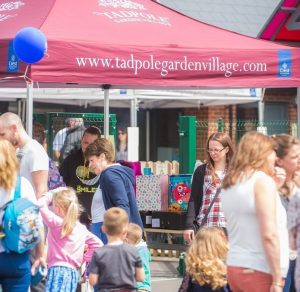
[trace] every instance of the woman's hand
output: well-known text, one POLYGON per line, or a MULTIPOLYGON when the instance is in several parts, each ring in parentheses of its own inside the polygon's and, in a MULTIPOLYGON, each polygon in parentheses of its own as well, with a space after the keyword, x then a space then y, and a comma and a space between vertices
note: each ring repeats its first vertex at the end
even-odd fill
POLYGON ((193 239, 194 241, 195 235, 194 230, 184 230, 183 236, 184 238, 185 243, 188 245, 190 245, 192 241, 193 239))
POLYGON ((274 178, 276 185, 276 186, 278 190, 284 185, 286 178, 286 173, 285 169, 284 169, 280 167, 276 166, 275 169, 274 178))
POLYGON ((272 285, 270 289, 270 292, 282 292, 283 290, 283 288, 278 286, 272 285))

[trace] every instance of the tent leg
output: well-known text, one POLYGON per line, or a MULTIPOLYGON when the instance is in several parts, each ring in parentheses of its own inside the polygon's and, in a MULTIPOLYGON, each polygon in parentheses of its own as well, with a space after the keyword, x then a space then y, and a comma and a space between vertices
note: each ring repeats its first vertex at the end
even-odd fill
POLYGON ((264 102, 262 101, 258 101, 258 116, 259 126, 263 126, 264 120, 264 102))
POLYGON ((146 161, 149 161, 150 159, 150 112, 148 109, 146 112, 146 161))
POLYGON ((135 96, 131 101, 130 114, 130 126, 132 127, 136 127, 137 125, 137 100, 135 96))
POLYGON ((297 99, 296 97, 297 105, 297 130, 298 138, 300 138, 300 87, 298 87, 297 90, 297 99))
POLYGON ((104 137, 107 138, 109 137, 109 87, 107 86, 108 87, 104 87, 104 137))
POLYGON ((26 129, 27 133, 31 138, 32 136, 32 132, 33 108, 33 83, 31 83, 27 82, 27 94, 26 111, 26 129))

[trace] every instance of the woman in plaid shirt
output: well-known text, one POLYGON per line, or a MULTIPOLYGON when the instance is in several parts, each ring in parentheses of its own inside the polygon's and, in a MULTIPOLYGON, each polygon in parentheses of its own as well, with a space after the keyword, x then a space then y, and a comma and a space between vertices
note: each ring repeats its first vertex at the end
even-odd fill
POLYGON ((227 171, 229 161, 233 155, 233 147, 232 142, 228 134, 224 133, 212 133, 208 139, 206 147, 207 155, 207 162, 197 167, 193 175, 191 197, 189 203, 186 224, 186 229, 184 232, 184 239, 188 245, 194 238, 193 221, 196 219, 199 225, 203 224, 208 227, 220 227, 225 228, 226 224, 224 215, 221 209, 220 197, 217 197, 207 217, 206 222, 202 222, 217 191, 221 187, 221 183, 227 171))

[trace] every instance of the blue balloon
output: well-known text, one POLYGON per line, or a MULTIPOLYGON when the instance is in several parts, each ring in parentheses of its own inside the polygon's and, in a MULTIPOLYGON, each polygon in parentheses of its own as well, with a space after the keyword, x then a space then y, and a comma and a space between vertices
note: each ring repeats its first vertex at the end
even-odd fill
POLYGON ((39 29, 32 27, 26 27, 18 31, 13 41, 13 45, 15 53, 19 59, 28 64, 33 64, 37 62, 42 59, 47 51, 47 41, 45 36, 39 29))

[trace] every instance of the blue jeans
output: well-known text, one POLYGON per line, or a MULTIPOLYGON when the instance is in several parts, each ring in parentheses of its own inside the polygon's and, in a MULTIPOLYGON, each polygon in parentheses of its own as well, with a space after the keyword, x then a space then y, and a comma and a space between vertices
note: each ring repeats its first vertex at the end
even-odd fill
POLYGON ((102 232, 102 228, 101 228, 103 224, 103 222, 100 222, 96 223, 92 223, 91 226, 91 232, 96 235, 96 236, 102 240, 103 244, 107 244, 107 239, 106 234, 102 232))
POLYGON ((3 252, 0 255, 0 285, 2 285, 3 292, 22 292, 27 291, 30 285, 31 279, 31 270, 30 272, 31 266, 30 261, 29 252, 27 252, 20 254, 12 252, 9 253, 3 252))
POLYGON ((294 279, 295 270, 296 260, 290 260, 289 265, 288 273, 286 278, 285 281, 285 285, 283 289, 283 292, 296 292, 295 284, 294 279))

